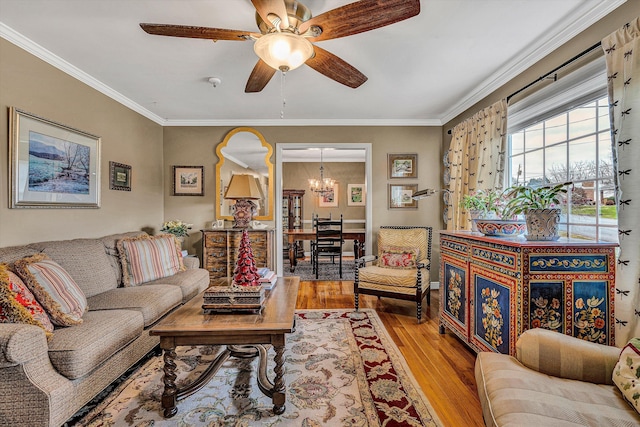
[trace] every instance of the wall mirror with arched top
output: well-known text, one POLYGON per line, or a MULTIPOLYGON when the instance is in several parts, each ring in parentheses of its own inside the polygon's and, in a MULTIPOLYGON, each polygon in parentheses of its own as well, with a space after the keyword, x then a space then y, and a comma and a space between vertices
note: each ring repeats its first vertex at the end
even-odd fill
POLYGON ((224 194, 233 174, 249 174, 255 177, 261 196, 260 200, 254 200, 258 208, 252 219, 259 220, 273 220, 274 211, 273 194, 273 166, 271 159, 273 148, 264 138, 261 133, 254 129, 246 127, 240 127, 230 131, 216 148, 216 153, 219 160, 216 166, 216 183, 218 187, 216 192, 215 203, 216 219, 233 220, 233 210, 234 200, 224 200, 224 194))

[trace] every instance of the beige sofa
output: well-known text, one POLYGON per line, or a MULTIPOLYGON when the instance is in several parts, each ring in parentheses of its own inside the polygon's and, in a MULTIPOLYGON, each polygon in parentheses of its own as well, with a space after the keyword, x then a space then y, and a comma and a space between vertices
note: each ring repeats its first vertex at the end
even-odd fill
POLYGON ((157 345, 160 338, 149 336, 148 329, 164 316, 205 289, 209 283, 208 271, 198 268, 197 258, 184 258, 186 271, 135 287, 122 287, 122 272, 116 245, 121 238, 138 236, 144 232, 132 232, 95 239, 81 239, 35 243, 16 247, 0 248, 0 262, 11 264, 17 260, 38 253, 44 253, 63 267, 74 279, 87 297, 89 309, 83 316, 83 323, 76 326, 56 328, 52 338, 47 342, 43 328, 31 325, 14 323, 0 323, 0 426, 60 426, 78 410, 157 345))
POLYGON ((592 343, 555 332, 537 328, 524 332, 517 341, 515 358, 508 355, 492 353, 479 353, 475 365, 475 375, 485 423, 487 427, 501 426, 533 427, 574 426, 640 426, 640 415, 623 399, 622 395, 612 381, 612 373, 622 349, 592 343))

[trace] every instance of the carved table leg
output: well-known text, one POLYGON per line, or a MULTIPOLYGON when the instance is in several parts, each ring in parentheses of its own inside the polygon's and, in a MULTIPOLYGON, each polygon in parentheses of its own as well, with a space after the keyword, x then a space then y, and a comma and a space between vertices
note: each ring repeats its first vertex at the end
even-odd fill
POLYGON ((175 348, 171 349, 164 349, 164 374, 163 378, 164 386, 164 390, 162 396, 162 407, 164 410, 164 417, 169 418, 173 416, 177 413, 177 388, 175 381, 177 377, 175 373, 176 369, 175 357, 176 358, 175 348))
POLYGON ((274 345, 275 354, 274 358, 275 364, 274 371, 275 375, 274 380, 274 384, 272 392, 273 412, 278 415, 284 413, 285 409, 285 398, 286 400, 284 377, 283 379, 284 371, 284 360, 283 356, 284 352, 284 345, 274 345))

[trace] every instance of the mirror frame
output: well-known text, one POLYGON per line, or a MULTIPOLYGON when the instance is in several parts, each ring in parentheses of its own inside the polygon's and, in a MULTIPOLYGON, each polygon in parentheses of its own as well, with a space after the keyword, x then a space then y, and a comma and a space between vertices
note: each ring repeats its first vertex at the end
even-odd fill
POLYGON ((262 146, 266 148, 267 152, 265 156, 265 162, 268 169, 268 193, 269 197, 267 215, 262 215, 254 216, 253 220, 273 220, 274 214, 274 198, 273 163, 270 161, 273 153, 273 148, 264 138, 262 134, 253 128, 245 127, 239 127, 229 131, 222 142, 217 145, 216 152, 218 159, 216 166, 216 184, 215 207, 215 215, 216 219, 234 220, 233 216, 221 214, 221 201, 223 197, 222 190, 220 187, 221 178, 220 173, 225 160, 222 149, 226 147, 234 135, 243 132, 248 132, 257 136, 262 146))

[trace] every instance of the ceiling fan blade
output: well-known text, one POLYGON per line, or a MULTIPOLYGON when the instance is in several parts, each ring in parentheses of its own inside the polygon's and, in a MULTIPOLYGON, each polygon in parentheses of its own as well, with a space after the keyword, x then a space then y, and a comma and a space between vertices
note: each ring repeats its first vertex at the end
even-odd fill
POLYGON ((284 0, 251 0, 258 13, 263 20, 271 26, 271 21, 268 17, 269 13, 279 16, 282 22, 280 26, 281 29, 285 29, 289 27, 289 22, 286 7, 284 0))
POLYGON ((153 35, 158 35, 189 38, 196 38, 216 40, 231 40, 242 41, 251 39, 253 35, 259 38, 260 34, 246 31, 233 30, 204 27, 189 26, 166 24, 159 24, 141 23, 140 27, 146 32, 153 35))
POLYGON ((245 88, 245 93, 253 93, 262 91, 263 89, 275 74, 276 70, 268 65, 263 61, 260 58, 252 71, 245 88))
POLYGON ((358 87, 367 81, 367 77, 355 68, 337 56, 317 46, 314 46, 315 55, 304 63, 324 75, 342 84, 352 88, 358 87))
POLYGON ((313 42, 338 38, 368 31, 395 23, 418 15, 420 11, 420 0, 362 0, 336 8, 312 18, 299 25, 299 31, 301 35, 312 26, 321 27, 322 33, 315 37, 310 37, 309 40, 313 42))

